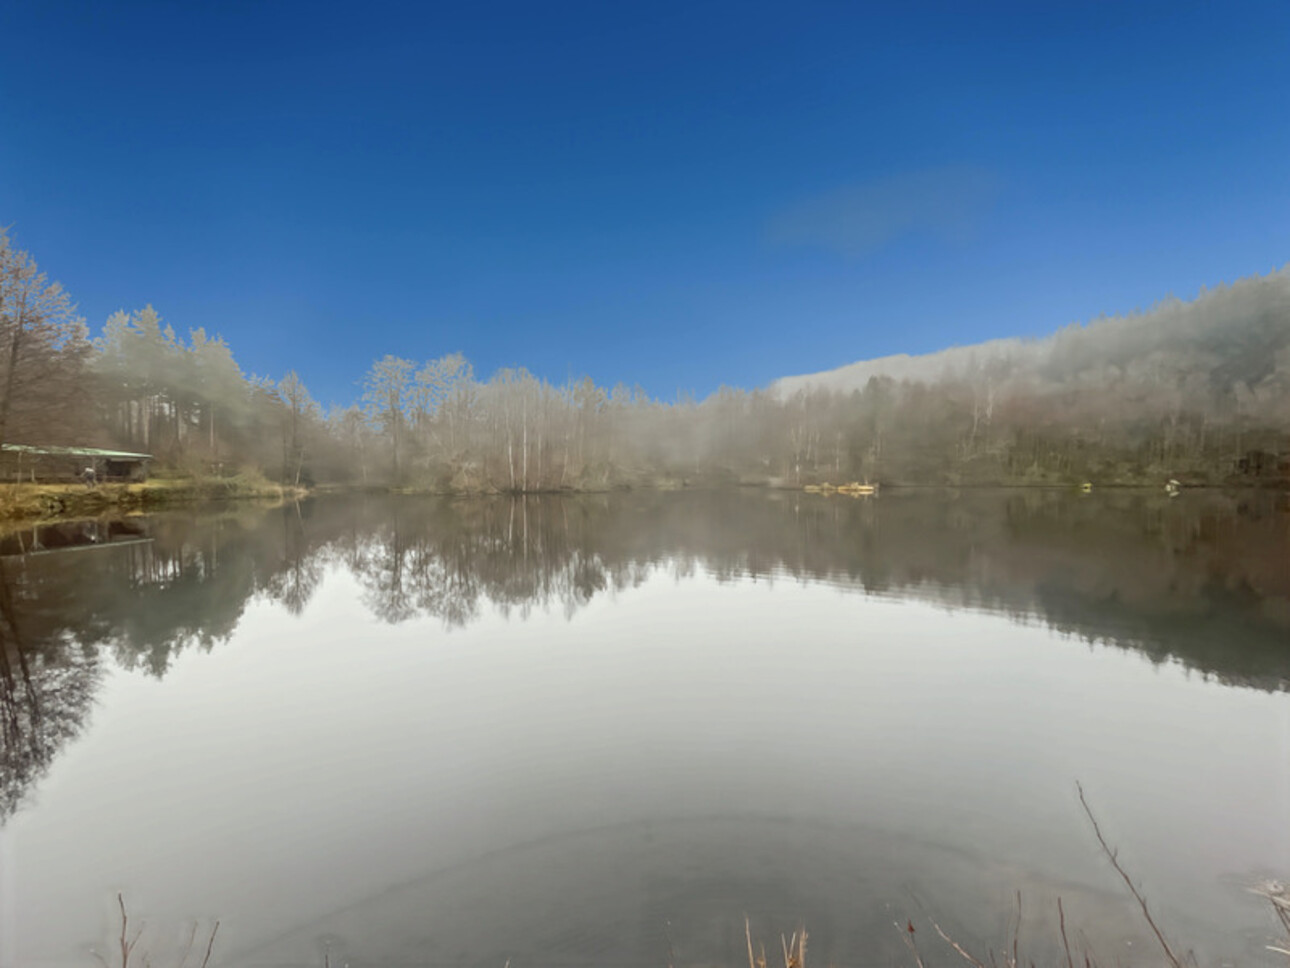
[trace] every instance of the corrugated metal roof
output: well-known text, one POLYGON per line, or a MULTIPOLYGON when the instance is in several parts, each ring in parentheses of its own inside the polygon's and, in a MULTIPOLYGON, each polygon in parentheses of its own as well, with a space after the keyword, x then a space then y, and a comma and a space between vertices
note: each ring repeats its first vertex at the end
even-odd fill
POLYGON ((1 449, 8 452, 38 456, 50 456, 100 458, 112 460, 153 460, 152 454, 127 452, 95 448, 75 447, 57 447, 53 446, 41 447, 28 445, 4 444, 1 449))

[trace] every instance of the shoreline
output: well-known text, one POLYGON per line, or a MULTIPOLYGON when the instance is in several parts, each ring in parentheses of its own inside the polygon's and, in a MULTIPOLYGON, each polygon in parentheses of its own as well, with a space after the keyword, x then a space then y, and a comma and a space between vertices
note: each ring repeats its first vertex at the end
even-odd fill
MULTIPOLYGON (((261 479, 164 479, 130 484, 103 483, 89 489, 81 484, 0 484, 0 524, 69 520, 112 514, 134 514, 180 507, 195 508, 216 507, 240 501, 283 501, 319 497, 364 495, 454 498, 567 496, 637 491, 680 492, 759 489, 774 493, 810 494, 823 498, 833 497, 868 498, 892 491, 1010 490, 1080 492, 1081 485, 1073 483, 1025 482, 959 483, 881 483, 875 493, 856 493, 813 485, 788 485, 772 481, 707 481, 701 482, 659 481, 581 488, 514 490, 490 488, 463 489, 356 484, 330 484, 311 487, 280 485, 261 479)), ((1184 484, 1182 492, 1286 491, 1284 487, 1244 484, 1184 484)), ((1106 491, 1121 492, 1168 493, 1160 483, 1095 483, 1087 493, 1106 491)))
POLYGON ((260 481, 232 478, 228 479, 166 479, 128 484, 104 483, 91 487, 80 484, 34 483, 0 484, 0 521, 17 523, 61 520, 89 517, 110 513, 138 513, 178 506, 203 507, 245 500, 283 500, 308 496, 309 490, 260 481))

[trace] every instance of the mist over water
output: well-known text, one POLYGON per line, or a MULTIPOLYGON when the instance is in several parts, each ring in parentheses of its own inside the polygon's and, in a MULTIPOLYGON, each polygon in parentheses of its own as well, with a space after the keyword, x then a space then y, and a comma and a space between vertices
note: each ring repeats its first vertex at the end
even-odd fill
POLYGON ((649 965, 678 964, 739 963, 745 915, 769 945, 804 920, 815 962, 864 965, 906 958, 894 923, 926 912, 980 950, 1005 943, 1019 890, 1033 956, 1053 940, 1057 896, 1105 961, 1152 962, 1147 936, 1078 809, 1077 779, 1170 933, 1208 961, 1264 962, 1272 922, 1244 887, 1290 869, 1290 570, 1290 515, 1277 495, 889 491, 876 501, 747 491, 481 499, 347 498, 285 506, 59 525, 13 534, 0 543, 5 645, 0 957, 5 965, 90 965, 114 935, 114 892, 123 889, 160 960, 190 919, 222 919, 216 964, 265 965, 380 964, 649 965))

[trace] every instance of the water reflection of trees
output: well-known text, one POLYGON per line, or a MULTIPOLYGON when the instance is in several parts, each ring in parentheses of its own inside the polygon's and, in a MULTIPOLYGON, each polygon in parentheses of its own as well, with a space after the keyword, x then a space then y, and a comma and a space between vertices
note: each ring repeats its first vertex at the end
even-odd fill
POLYGON ((950 605, 994 610, 1087 638, 1141 651, 1157 660, 1173 659, 1228 683, 1281 690, 1290 680, 1290 516, 1273 495, 1188 494, 1178 500, 1132 492, 1087 497, 1034 491, 969 491, 957 493, 893 492, 874 502, 793 493, 698 492, 480 499, 346 498, 212 515, 162 515, 130 521, 60 526, 0 540, 0 719, 2 726, 0 820, 65 742, 83 727, 106 657, 160 677, 184 648, 208 649, 231 634, 248 603, 260 598, 301 613, 333 567, 353 575, 373 616, 386 623, 431 616, 450 626, 464 626, 491 609, 523 617, 537 607, 571 615, 601 593, 636 586, 659 567, 684 575, 701 568, 725 581, 752 576, 827 582, 868 593, 919 597, 950 605), (53 553, 15 553, 71 545, 53 553))
POLYGON ((100 660, 96 650, 65 641, 53 642, 28 635, 15 600, 7 572, 9 563, 0 558, 0 825, 16 808, 25 790, 48 769, 59 749, 80 732, 100 679, 100 660))
POLYGON ((558 606, 570 615, 601 591, 638 584, 649 573, 649 562, 627 557, 610 557, 597 549, 598 537, 607 534, 618 508, 607 499, 578 500, 524 497, 492 501, 410 502, 382 511, 343 556, 363 586, 365 604, 382 620, 395 623, 417 615, 435 616, 450 625, 464 625, 479 615, 484 603, 502 612, 526 617, 532 609, 558 606))
POLYGON ((3 724, 0 754, 0 823, 15 810, 24 791, 46 770, 58 750, 85 727, 107 656, 122 666, 163 676, 176 653, 188 647, 209 648, 232 633, 249 599, 261 592, 291 605, 301 571, 319 572, 321 567, 296 534, 285 540, 266 540, 264 511, 250 511, 240 514, 202 517, 160 516, 145 521, 58 523, 11 534, 0 541, 0 720, 3 724))

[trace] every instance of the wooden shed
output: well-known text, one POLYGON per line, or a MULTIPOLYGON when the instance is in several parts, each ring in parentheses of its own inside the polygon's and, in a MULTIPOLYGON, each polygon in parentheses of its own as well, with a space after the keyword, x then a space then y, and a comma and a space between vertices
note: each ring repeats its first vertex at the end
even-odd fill
POLYGON ((65 481, 82 480, 86 467, 92 467, 99 481, 139 481, 147 479, 148 463, 154 458, 149 454, 94 448, 4 444, 1 449, 3 460, 3 479, 17 481, 65 481))

